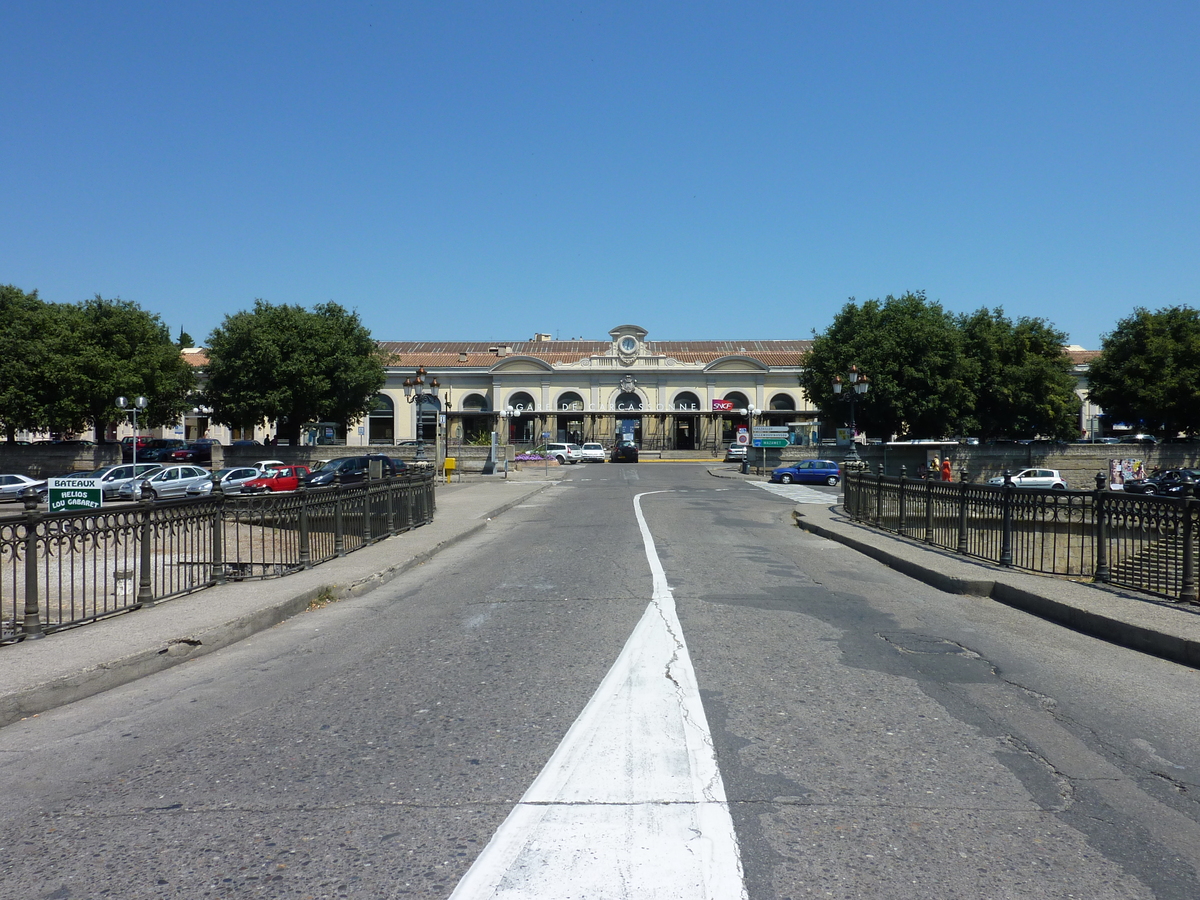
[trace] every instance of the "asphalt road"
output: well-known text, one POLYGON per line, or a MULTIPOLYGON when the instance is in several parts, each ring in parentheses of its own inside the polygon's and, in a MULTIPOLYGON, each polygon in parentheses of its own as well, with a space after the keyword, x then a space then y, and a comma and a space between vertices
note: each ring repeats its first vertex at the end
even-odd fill
MULTIPOLYGON (((364 597, 316 609, 239 644, 135 683, 0 730, 0 898, 243 897, 448 898, 470 867, 503 873, 497 895, 566 898, 744 896, 752 898, 1194 898, 1200 895, 1196 700, 1200 673, 1096 641, 982 599, 941 594, 791 525, 792 500, 751 483, 711 479, 698 465, 605 465, 566 467, 562 482, 494 521, 488 530, 364 597), (669 812, 697 817, 692 836, 705 838, 708 893, 672 868, 669 812), (554 854, 543 833, 518 856, 494 853, 522 809, 554 818, 554 854), (714 751, 719 773, 696 790, 702 801, 661 799, 687 783, 667 781, 704 768, 703 750, 678 752, 681 742, 714 751), (593 700, 627 662, 633 687, 615 707, 593 700), (681 716, 640 705, 666 681, 680 698, 681 716), (605 801, 609 781, 640 785, 653 801, 605 801), (732 822, 736 872, 721 871, 721 815, 732 822), (638 811, 649 806, 662 833, 637 831, 638 811), (563 869, 530 873, 529 858, 564 860, 563 869), (663 667, 652 654, 664 634, 670 659, 663 667), (649 852, 648 868, 623 869, 626 860, 649 852), (606 830, 615 809, 626 832, 606 830), (688 705, 691 676, 700 702, 688 705), (613 869, 625 880, 597 881, 613 869)), ((834 496, 830 488, 803 489, 809 497, 834 496)))

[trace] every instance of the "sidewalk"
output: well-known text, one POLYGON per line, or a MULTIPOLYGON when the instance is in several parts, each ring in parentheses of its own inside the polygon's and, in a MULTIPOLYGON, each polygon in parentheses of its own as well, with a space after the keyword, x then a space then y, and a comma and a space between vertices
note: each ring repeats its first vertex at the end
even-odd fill
MULTIPOLYGON (((1176 603, 1127 590, 994 566, 861 525, 844 515, 839 505, 802 504, 793 509, 792 516, 799 528, 845 545, 912 578, 949 593, 986 597, 1103 640, 1188 666, 1200 669, 1200 607, 1176 603)), ((767 481, 765 477, 740 474, 735 466, 709 469, 713 476, 748 481, 767 481)))
POLYGON ((0 649, 0 726, 101 692, 228 645, 274 625, 308 608, 317 598, 345 598, 364 594, 488 526, 488 521, 544 489, 560 477, 556 466, 544 475, 542 469, 486 477, 480 476, 437 486, 435 521, 348 555, 283 578, 231 583, 168 600, 156 605, 0 649))

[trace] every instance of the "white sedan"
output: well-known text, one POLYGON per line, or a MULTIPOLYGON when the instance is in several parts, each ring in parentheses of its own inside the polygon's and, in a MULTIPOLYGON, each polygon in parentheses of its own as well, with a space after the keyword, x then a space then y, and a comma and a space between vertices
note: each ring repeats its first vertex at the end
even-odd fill
POLYGON ((45 486, 46 481, 31 478, 27 476, 18 474, 2 474, 0 478, 0 500, 6 501, 19 500, 20 491, 27 487, 40 488, 45 486))
MULTIPOLYGON (((1058 470, 1035 468, 1029 468, 1012 475, 1012 483, 1018 487, 1037 488, 1063 490, 1067 490, 1067 483, 1058 470)), ((1003 485, 1005 480, 1002 476, 989 479, 987 483, 994 485, 1003 485)))
POLYGON ((597 442, 588 442, 581 445, 579 457, 581 462, 596 462, 603 463, 607 460, 607 455, 603 445, 597 442))

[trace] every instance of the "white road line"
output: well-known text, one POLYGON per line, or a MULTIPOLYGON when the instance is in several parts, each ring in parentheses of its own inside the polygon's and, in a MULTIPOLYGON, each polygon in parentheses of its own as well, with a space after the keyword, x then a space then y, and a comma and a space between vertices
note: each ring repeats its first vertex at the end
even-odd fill
POLYGON ((764 489, 798 503, 804 504, 809 503, 816 504, 833 505, 838 501, 835 494, 821 491, 806 485, 790 484, 792 485, 777 484, 766 482, 750 482, 764 489))
POLYGON ((602 900, 738 900, 745 897, 739 850, 695 676, 666 577, 640 506, 644 493, 634 497, 635 511, 653 577, 652 601, 608 674, 547 764, 454 891, 451 900, 506 898, 602 900))

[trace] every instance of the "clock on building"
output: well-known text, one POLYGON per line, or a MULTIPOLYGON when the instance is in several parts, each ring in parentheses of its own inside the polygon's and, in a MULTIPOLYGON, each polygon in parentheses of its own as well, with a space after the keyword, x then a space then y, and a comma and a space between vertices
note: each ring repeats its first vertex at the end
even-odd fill
POLYGON ((637 342, 636 338, 630 335, 626 335, 620 339, 618 346, 620 351, 625 354, 633 354, 637 349, 637 342))

